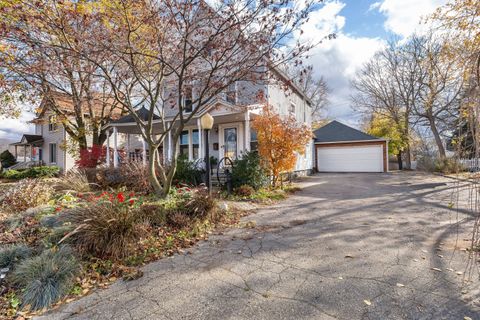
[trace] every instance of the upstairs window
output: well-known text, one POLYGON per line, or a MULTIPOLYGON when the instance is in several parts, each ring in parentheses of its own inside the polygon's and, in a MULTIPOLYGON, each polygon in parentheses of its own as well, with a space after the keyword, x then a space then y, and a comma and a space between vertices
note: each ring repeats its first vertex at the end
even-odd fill
POLYGON ((191 86, 189 86, 185 88, 185 91, 183 99, 183 104, 184 112, 188 113, 192 112, 193 104, 193 91, 191 86))
POLYGON ((232 83, 234 84, 230 84, 227 88, 226 95, 226 100, 228 103, 235 104, 237 103, 237 88, 236 83, 232 83))
POLYGON ((296 107, 295 104, 291 103, 290 102, 289 109, 289 113, 295 115, 296 111, 296 107))
POLYGON ((49 131, 56 131, 58 127, 57 122, 57 117, 54 115, 50 115, 48 119, 48 125, 49 131))

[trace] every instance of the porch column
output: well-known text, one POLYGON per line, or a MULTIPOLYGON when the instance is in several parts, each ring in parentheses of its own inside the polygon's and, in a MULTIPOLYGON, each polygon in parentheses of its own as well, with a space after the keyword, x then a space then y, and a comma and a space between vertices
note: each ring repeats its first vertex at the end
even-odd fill
POLYGON ((147 157, 146 147, 146 143, 145 139, 142 134, 142 162, 144 166, 146 165, 147 157))
POLYGON ((106 139, 107 143, 106 152, 106 163, 109 168, 110 164, 110 133, 110 129, 107 129, 106 132, 106 139))
POLYGON ((28 161, 26 159, 27 151, 27 147, 28 146, 24 145, 24 162, 28 161))
POLYGON ((118 144, 117 146, 118 140, 117 138, 118 134, 117 127, 114 127, 113 130, 114 147, 113 154, 113 160, 114 168, 117 168, 118 166, 118 144))
POLYGON ((174 124, 170 123, 170 127, 168 127, 169 131, 168 132, 168 160, 171 161, 172 159, 172 132, 171 134, 172 126, 174 124))
POLYGON ((199 159, 203 159, 204 158, 203 153, 204 153, 203 150, 202 130, 201 125, 200 118, 197 119, 198 138, 199 149, 198 156, 199 159))
POLYGON ((126 151, 126 157, 127 157, 126 159, 128 163, 130 160, 130 134, 128 133, 126 133, 127 142, 126 151))
POLYGON ((18 161, 18 154, 17 147, 19 146, 15 145, 15 160, 18 161))
POLYGON ((250 114, 248 110, 247 110, 245 114, 245 130, 244 147, 245 151, 250 151, 250 141, 251 137, 250 128, 250 114))

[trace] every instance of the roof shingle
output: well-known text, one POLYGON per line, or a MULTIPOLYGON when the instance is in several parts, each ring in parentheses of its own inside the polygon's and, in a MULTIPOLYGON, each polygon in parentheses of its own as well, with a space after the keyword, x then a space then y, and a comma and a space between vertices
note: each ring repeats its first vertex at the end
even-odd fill
POLYGON ((382 141, 385 139, 378 138, 343 124, 337 121, 332 121, 326 125, 314 131, 315 143, 330 143, 337 142, 364 141, 368 141, 377 140, 382 141))

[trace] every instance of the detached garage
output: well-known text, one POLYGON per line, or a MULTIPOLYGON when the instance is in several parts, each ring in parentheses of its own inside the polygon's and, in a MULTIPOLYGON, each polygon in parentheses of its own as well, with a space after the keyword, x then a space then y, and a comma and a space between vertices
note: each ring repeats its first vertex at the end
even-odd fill
POLYGON ((315 167, 318 172, 388 172, 388 162, 387 141, 384 139, 380 139, 345 125, 337 121, 333 121, 328 124, 314 131, 315 155, 315 167))

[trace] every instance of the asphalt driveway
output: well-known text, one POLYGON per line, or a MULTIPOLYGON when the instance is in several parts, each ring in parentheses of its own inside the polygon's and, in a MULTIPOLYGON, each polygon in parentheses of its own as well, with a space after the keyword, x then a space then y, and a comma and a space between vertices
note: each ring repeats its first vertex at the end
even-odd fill
POLYGON ((303 184, 303 190, 285 201, 245 218, 244 222, 256 221, 256 228, 238 228, 216 235, 185 253, 145 266, 143 278, 128 282, 119 281, 107 289, 97 291, 44 317, 50 319, 316 319, 463 319, 467 316, 473 319, 480 319, 480 300, 478 273, 466 278, 468 259, 464 250, 472 219, 466 212, 449 210, 449 204, 457 195, 458 184, 454 180, 428 175, 409 173, 403 174, 322 174, 306 179, 303 184))

